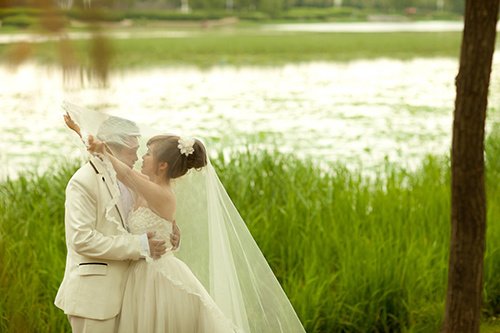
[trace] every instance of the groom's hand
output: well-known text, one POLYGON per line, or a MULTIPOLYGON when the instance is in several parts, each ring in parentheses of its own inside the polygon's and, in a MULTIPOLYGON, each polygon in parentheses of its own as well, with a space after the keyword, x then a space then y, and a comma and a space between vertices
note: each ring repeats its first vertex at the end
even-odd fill
POLYGON ((155 232, 148 232, 147 235, 150 252, 151 257, 154 259, 159 259, 162 255, 166 253, 166 250, 165 241, 163 240, 154 239, 155 235, 155 232))
POLYGON ((172 229, 172 232, 170 237, 170 241, 173 247, 172 248, 173 251, 177 250, 179 248, 180 240, 180 231, 174 219, 172 229))

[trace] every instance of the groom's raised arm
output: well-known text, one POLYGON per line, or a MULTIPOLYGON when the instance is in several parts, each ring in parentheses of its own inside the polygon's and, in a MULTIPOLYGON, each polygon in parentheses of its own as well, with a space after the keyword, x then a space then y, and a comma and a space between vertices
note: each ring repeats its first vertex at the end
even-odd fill
MULTIPOLYGON (((149 256, 147 246, 141 243, 142 235, 134 235, 126 233, 115 235, 105 235, 97 229, 97 204, 98 196, 96 192, 98 187, 94 177, 80 180, 74 177, 69 183, 66 190, 65 215, 66 239, 68 246, 81 255, 100 259, 115 260, 135 260, 149 256)), ((153 258, 158 257, 157 252, 165 247, 163 241, 154 241, 149 238, 150 246, 154 252, 150 254, 153 258), (151 247, 151 242, 155 242, 151 247)))

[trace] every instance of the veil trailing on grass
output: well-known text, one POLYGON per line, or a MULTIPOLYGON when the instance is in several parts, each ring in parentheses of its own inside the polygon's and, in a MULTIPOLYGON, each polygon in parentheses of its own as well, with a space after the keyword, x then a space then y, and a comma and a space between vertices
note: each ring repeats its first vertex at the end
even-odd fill
MULTIPOLYGON (((239 328, 238 332, 259 333, 284 333, 305 332, 291 304, 218 177, 209 160, 207 165, 199 170, 192 169, 185 175, 174 180, 173 186, 176 196, 177 207, 175 219, 181 231, 181 246, 176 256, 187 264, 209 293, 223 313, 239 328)), ((82 133, 96 134, 108 123, 114 123, 115 118, 96 112, 89 111, 66 103, 63 107, 81 128, 82 133)), ((163 133, 139 125, 142 145, 152 136, 163 133)), ((113 135, 108 128, 107 133, 115 143, 120 141, 120 135, 113 135)))

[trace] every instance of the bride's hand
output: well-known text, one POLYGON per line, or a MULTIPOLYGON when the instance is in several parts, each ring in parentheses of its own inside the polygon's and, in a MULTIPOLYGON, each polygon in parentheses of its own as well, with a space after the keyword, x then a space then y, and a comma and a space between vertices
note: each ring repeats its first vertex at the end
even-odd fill
POLYGON ((89 135, 88 140, 88 145, 87 150, 92 153, 99 153, 104 154, 106 150, 106 144, 101 141, 95 138, 91 135, 89 135))
POLYGON ((67 113, 63 115, 65 123, 66 123, 67 127, 74 131, 75 132, 79 135, 79 137, 83 139, 81 134, 79 125, 75 122, 74 121, 69 114, 70 113, 67 113))

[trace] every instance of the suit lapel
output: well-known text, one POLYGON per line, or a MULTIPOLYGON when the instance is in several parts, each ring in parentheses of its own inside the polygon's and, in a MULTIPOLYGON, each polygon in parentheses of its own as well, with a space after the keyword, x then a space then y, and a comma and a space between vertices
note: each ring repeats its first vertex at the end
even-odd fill
POLYGON ((115 206, 119 216, 122 227, 127 230, 124 219, 124 216, 121 205, 121 201, 119 197, 120 192, 115 180, 110 176, 102 162, 98 157, 92 156, 89 162, 98 176, 105 185, 110 196, 110 200, 115 200, 116 198, 117 203, 115 206))

